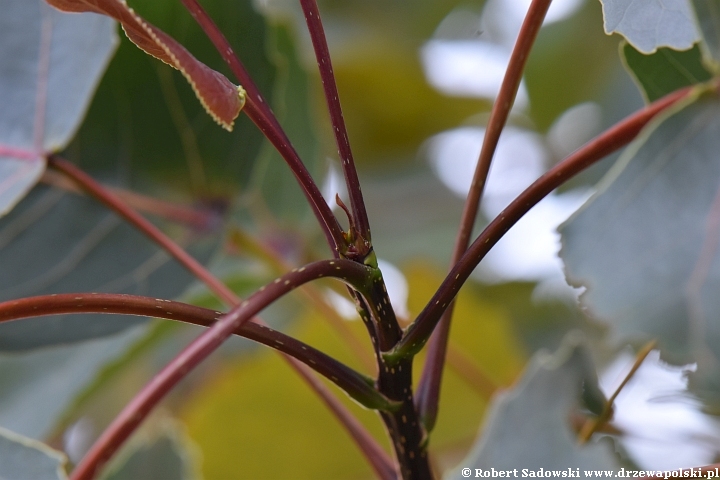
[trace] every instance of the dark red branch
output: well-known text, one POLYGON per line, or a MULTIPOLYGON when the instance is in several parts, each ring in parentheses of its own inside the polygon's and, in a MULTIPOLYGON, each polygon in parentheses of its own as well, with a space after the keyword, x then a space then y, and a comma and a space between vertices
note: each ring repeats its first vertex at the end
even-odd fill
POLYGON ((451 270, 431 300, 409 328, 400 343, 385 355, 389 362, 394 362, 418 352, 424 346, 443 313, 474 269, 486 254, 511 227, 535 205, 553 190, 586 168, 632 141, 644 126, 657 115, 695 91, 693 87, 688 87, 668 95, 623 120, 585 145, 549 170, 524 191, 489 224, 451 270))
POLYGON ((292 271, 262 288, 225 315, 194 340, 153 378, 120 413, 103 433, 72 473, 72 480, 87 480, 95 477, 101 468, 112 456, 166 394, 196 366, 220 346, 231 334, 249 321, 261 310, 298 286, 318 278, 329 277, 337 278, 361 291, 366 290, 369 280, 369 268, 351 261, 350 260, 319 261, 292 271))
MULTIPOLYGON (((451 266, 457 263, 468 246, 491 164, 502 131, 505 125, 521 82, 526 61, 548 10, 551 0, 533 0, 522 25, 505 74, 498 96, 493 106, 468 196, 465 202, 459 229, 451 260, 451 266)), ((420 415, 426 428, 431 431, 436 421, 442 377, 453 309, 452 302, 445 311, 438 327, 434 333, 429 345, 427 359, 419 382, 416 401, 420 415)))
POLYGON ((278 151, 291 169, 310 204, 326 236, 328 243, 336 256, 344 249, 345 242, 340 225, 302 161, 259 90, 244 66, 234 52, 230 44, 214 22, 196 0, 181 0, 183 4, 205 32, 233 73, 247 93, 246 104, 243 110, 278 151))
POLYGON ((369 223, 358 177, 352 154, 341 107, 330 55, 324 30, 317 5, 315 0, 300 0, 314 49, 335 138, 345 178, 353 214, 354 224, 361 238, 361 242, 368 242, 362 247, 369 248, 371 239, 369 223))
MULTIPOLYGON (((174 301, 132 295, 95 293, 76 293, 40 296, 8 301, 0 303, 0 323, 14 320, 51 315, 91 313, 106 314, 121 314, 173 320, 208 327, 214 324, 223 313, 174 301)), ((234 330, 234 334, 262 344, 293 357, 330 380, 365 407, 371 409, 392 409, 391 403, 372 387, 373 381, 313 347, 264 325, 250 322, 234 330)))

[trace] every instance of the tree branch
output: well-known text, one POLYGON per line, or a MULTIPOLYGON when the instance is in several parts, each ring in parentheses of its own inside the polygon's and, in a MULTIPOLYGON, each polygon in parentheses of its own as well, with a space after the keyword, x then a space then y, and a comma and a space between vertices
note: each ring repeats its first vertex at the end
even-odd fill
MULTIPOLYGON (((518 90, 527 59, 552 0, 533 0, 522 25, 499 92, 491 113, 468 196, 465 202, 460 224, 450 264, 455 265, 467 249, 488 175, 492 159, 518 90)), ((427 359, 418 386, 416 400, 420 416, 426 428, 431 432, 436 422, 441 384, 452 315, 455 306, 451 303, 445 311, 438 327, 434 333, 429 345, 427 359)))

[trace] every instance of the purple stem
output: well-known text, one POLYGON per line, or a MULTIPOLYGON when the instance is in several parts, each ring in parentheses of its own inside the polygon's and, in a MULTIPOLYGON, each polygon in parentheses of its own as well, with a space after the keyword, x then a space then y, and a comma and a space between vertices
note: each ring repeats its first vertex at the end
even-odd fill
POLYGON ((361 246, 369 249, 371 237, 369 223, 358 177, 351 151, 350 145, 341 107, 336 83, 327 42, 319 11, 315 0, 300 0, 314 49, 317 61, 334 134, 348 190, 353 216, 354 224, 362 241, 367 243, 361 246))
MULTIPOLYGON (((105 314, 121 314, 173 320, 208 327, 214 324, 223 313, 183 303, 147 297, 121 294, 89 293, 49 295, 13 300, 0 303, 0 323, 22 319, 49 315, 90 313, 105 314)), ((294 338, 261 324, 250 322, 234 330, 234 334, 262 344, 295 358, 333 382, 366 408, 392 410, 393 404, 373 388, 373 380, 364 376, 328 355, 294 338)))
MULTIPOLYGON (((460 225, 450 264, 455 266, 468 246, 491 164, 502 131, 505 125, 520 84, 527 59, 552 0, 533 0, 522 25, 499 92, 491 112, 478 161, 468 196, 465 202, 460 225)), ((433 334, 428 349, 428 356, 418 385, 416 402, 423 422, 428 431, 432 430, 436 422, 442 378, 454 305, 452 302, 445 311, 438 327, 433 334)))

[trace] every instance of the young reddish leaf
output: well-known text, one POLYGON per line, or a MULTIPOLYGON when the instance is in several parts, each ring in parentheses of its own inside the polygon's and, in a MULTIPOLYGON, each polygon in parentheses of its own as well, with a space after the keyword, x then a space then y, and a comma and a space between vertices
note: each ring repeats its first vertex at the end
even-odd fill
POLYGON ((139 16, 122 0, 46 0, 51 5, 65 12, 93 12, 109 16, 120 22, 128 38, 141 49, 180 71, 186 78, 192 87, 201 103, 211 117, 226 130, 231 131, 235 120, 245 103, 245 90, 241 87, 236 87, 223 75, 213 70, 192 56, 186 49, 164 32, 147 22, 139 16))

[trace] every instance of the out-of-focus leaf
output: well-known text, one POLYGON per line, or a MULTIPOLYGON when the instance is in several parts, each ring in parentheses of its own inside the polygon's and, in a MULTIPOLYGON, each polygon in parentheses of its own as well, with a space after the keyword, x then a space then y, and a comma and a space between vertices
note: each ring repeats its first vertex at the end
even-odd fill
MULTIPOLYGON (((345 431, 320 400, 279 356, 263 347, 235 363, 206 376, 208 382, 193 395, 186 396, 188 401, 180 417, 186 423, 189 436, 200 446, 204 458, 202 467, 205 478, 286 478, 303 479, 326 478, 366 478, 372 475, 371 470, 345 431)), ((343 360, 350 357, 352 366, 356 364, 348 350, 327 328, 326 324, 316 317, 308 315, 295 325, 290 334, 343 360)), ((338 393, 338 398, 345 403, 383 444, 387 445, 386 437, 377 414, 359 407, 335 387, 330 385, 331 390, 338 393)), ((358 321, 347 325, 358 333, 364 330, 363 324, 358 321)), ((370 353, 372 345, 367 341, 366 346, 370 353)))
POLYGON ((200 459, 192 440, 186 436, 183 427, 175 422, 166 421, 160 432, 150 438, 146 435, 138 441, 131 443, 123 452, 108 468, 106 474, 100 477, 104 480, 194 480, 200 478, 200 459))
POLYGON ((669 47, 676 50, 685 50, 691 48, 694 43, 698 41, 699 37, 690 0, 601 0, 603 5, 604 23, 605 32, 609 35, 616 32, 620 34, 639 51, 646 54, 653 53, 660 47, 669 47))
POLYGON ((409 161, 426 138, 440 131, 457 126, 469 116, 489 109, 489 103, 486 99, 453 97, 442 94, 427 83, 416 47, 397 41, 392 36, 371 38, 363 42, 351 41, 346 48, 339 51, 333 64, 353 148, 359 162, 387 166, 388 162, 409 161))
MULTIPOLYGON (((131 293, 166 298, 178 296, 195 279, 190 273, 140 233, 90 198, 60 192, 46 187, 39 187, 0 223, 0 301, 41 294, 83 292, 131 293)), ((123 319, 101 315, 63 315, 24 320, 0 325, 0 351, 22 350, 57 344, 64 344, 112 334, 146 321, 136 317, 123 319)), ((200 260, 206 260, 217 246, 217 235, 201 236, 193 242, 191 252, 200 260)), ((191 238, 193 231, 176 227, 177 235, 191 238)))
POLYGON ((528 60, 524 75, 530 99, 530 116, 539 131, 545 131, 566 110, 580 103, 594 101, 600 103, 607 110, 613 107, 613 102, 618 102, 626 109, 619 115, 626 115, 634 106, 618 96, 615 78, 620 65, 617 54, 617 41, 603 33, 597 26, 602 20, 602 8, 598 1, 585 1, 583 7, 568 20, 553 23, 542 28, 528 60))
MULTIPOLYGON (((510 386, 521 372, 527 358, 524 347, 514 331, 513 321, 507 309, 503 305, 494 302, 490 296, 485 297, 473 288, 468 287, 457 297, 451 332, 451 349, 461 352, 487 380, 486 390, 510 386)), ((484 408, 489 402, 489 397, 480 395, 477 388, 467 382, 474 380, 470 372, 463 370, 464 364, 455 364, 452 357, 446 362, 446 372, 444 376, 437 424, 432 433, 431 442, 441 464, 452 464, 470 445, 484 414, 484 408)), ((417 260, 403 262, 403 271, 409 283, 408 307, 412 316, 418 315, 444 277, 444 271, 417 260)), ((419 376, 422 363, 418 361, 413 374, 419 376)))
POLYGON ((521 380, 511 390, 501 393, 494 399, 480 435, 468 456, 446 475, 448 479, 462 478, 461 468, 507 470, 517 469, 546 470, 590 469, 615 470, 618 464, 607 445, 592 444, 580 447, 568 423, 568 418, 579 407, 583 390, 589 387, 598 390, 596 374, 587 349, 583 344, 581 336, 570 334, 555 355, 542 351, 534 356, 521 380))
POLYGON ((656 52, 650 55, 645 55, 639 52, 631 44, 625 43, 621 47, 621 52, 625 65, 632 74, 643 94, 645 100, 649 103, 680 88, 706 81, 712 78, 712 74, 706 70, 702 62, 702 56, 699 46, 695 45, 690 50, 678 51, 668 48, 658 48, 656 52))
POLYGON ((92 94, 117 44, 117 38, 112 20, 89 14, 81 15, 69 15, 58 12, 41 1, 9 0, 3 2, 3 13, 0 19, 0 217, 8 212, 38 180, 45 168, 44 153, 49 150, 58 150, 65 147, 78 126, 88 106, 92 94))
MULTIPOLYGON (((268 58, 276 68, 277 76, 273 91, 273 110, 306 167, 316 179, 320 179, 326 163, 320 152, 307 74, 299 60, 291 27, 280 23, 269 24, 266 36, 266 48, 268 58)), ((311 212, 308 203, 293 174, 280 155, 273 146, 266 142, 256 162, 251 182, 256 193, 255 202, 263 202, 275 216, 296 223, 300 220, 310 217, 311 212)))
POLYGON ((718 336, 720 332, 718 294, 720 275, 717 246, 718 224, 720 209, 718 190, 720 183, 720 163, 716 160, 720 145, 720 102, 715 94, 707 94, 694 103, 679 106, 648 127, 626 151, 585 206, 561 227, 563 246, 561 252, 569 282, 587 288, 581 299, 592 315, 611 324, 616 335, 658 339, 664 355, 675 362, 699 361, 700 368, 713 357, 720 357, 718 336))
POLYGON ((138 15, 122 0, 45 0, 62 11, 71 12, 92 12, 111 17, 120 22, 129 39, 147 53, 174 67, 183 74, 192 87, 201 103, 211 117, 226 130, 231 131, 235 120, 243 106, 245 101, 244 91, 236 87, 223 75, 211 69, 191 55, 184 47, 164 32, 146 21, 138 15))
MULTIPOLYGON (((0 425, 22 434, 35 438, 41 438, 48 434, 80 390, 92 381, 105 365, 120 356, 142 336, 143 328, 136 328, 120 335, 105 339, 90 341, 77 345, 53 347, 25 353, 4 353, 0 355, 0 425)), ((122 323, 123 319, 115 317, 115 322, 122 323)))
POLYGON ((700 29, 703 41, 701 45, 705 59, 708 64, 713 65, 715 70, 719 68, 720 56, 720 6, 715 0, 693 0, 693 4, 696 16, 700 29))
POLYGON ((65 470, 65 465, 67 461, 65 455, 38 441, 17 434, 9 430, 0 427, 0 479, 7 480, 64 480, 68 478, 65 470))
POLYGON ((446 188, 440 182, 425 165, 420 167, 414 165, 410 168, 386 173, 382 175, 378 172, 363 177, 363 192, 372 226, 374 248, 382 257, 396 264, 424 256, 429 257, 443 264, 449 263, 450 247, 455 237, 462 210, 462 202, 446 188))

